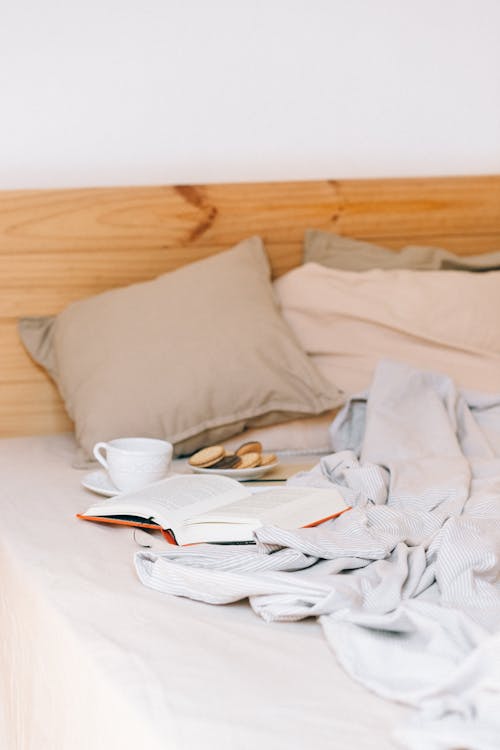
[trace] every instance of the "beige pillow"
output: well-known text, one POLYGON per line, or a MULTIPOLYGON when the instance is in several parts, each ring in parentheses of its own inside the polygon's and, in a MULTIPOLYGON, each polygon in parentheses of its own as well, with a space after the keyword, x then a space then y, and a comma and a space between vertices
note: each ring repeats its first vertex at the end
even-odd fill
POLYGON ((440 371, 450 375, 459 386, 492 392, 500 391, 500 272, 481 274, 451 271, 444 273, 440 271, 372 270, 361 273, 335 270, 311 263, 293 270, 275 282, 275 288, 284 316, 300 342, 324 376, 350 394, 369 386, 377 361, 384 357, 407 362, 418 367, 440 371))
POLYGON ((75 421, 76 437, 88 457, 96 441, 135 435, 165 438, 174 443, 177 454, 192 452, 202 446, 225 439, 247 427, 269 424, 290 418, 319 414, 342 402, 340 391, 323 379, 297 343, 277 309, 271 284, 269 265, 260 238, 254 237, 229 250, 146 282, 113 290, 73 304, 54 319, 25 319, 20 322, 21 337, 35 360, 47 367, 59 388, 70 416, 75 421))
POLYGON ((332 452, 329 435, 329 428, 340 407, 326 412, 320 416, 306 417, 268 426, 246 430, 223 442, 228 449, 237 449, 243 442, 252 441, 260 441, 265 451, 304 454, 320 454, 332 452))
POLYGON ((495 252, 470 256, 458 256, 444 249, 421 246, 408 246, 397 252, 381 246, 328 232, 317 230, 306 230, 304 242, 304 262, 315 262, 328 267, 343 270, 362 271, 377 268, 386 269, 451 270, 487 271, 500 269, 500 252, 495 252))

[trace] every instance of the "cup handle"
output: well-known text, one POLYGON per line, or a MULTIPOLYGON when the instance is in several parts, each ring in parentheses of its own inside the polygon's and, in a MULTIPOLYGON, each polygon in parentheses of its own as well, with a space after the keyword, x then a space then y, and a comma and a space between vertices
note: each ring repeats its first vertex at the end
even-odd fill
POLYGON ((104 442, 99 442, 94 445, 93 451, 93 455, 102 466, 108 471, 108 462, 104 457, 101 452, 102 450, 107 451, 108 444, 104 442))

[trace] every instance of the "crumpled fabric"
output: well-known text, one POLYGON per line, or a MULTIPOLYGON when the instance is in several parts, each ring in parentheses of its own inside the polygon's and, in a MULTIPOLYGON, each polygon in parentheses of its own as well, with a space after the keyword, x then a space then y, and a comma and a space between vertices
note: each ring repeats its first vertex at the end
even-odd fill
POLYGON ((380 695, 415 707, 414 721, 394 731, 399 743, 410 750, 499 750, 500 738, 500 397, 460 393, 449 378, 392 362, 379 363, 369 393, 352 399, 335 419, 330 431, 335 453, 321 460, 312 472, 294 477, 294 485, 336 486, 354 508, 336 519, 314 528, 289 531, 269 526, 255 531, 256 547, 218 547, 204 544, 195 548, 137 552, 136 567, 141 582, 157 590, 221 605, 247 597, 252 607, 266 622, 317 617, 336 658, 352 677, 380 695))

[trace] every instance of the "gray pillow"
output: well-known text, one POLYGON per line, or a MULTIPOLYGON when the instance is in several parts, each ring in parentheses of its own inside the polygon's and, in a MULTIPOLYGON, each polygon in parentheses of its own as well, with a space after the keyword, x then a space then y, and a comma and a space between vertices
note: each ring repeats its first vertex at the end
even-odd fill
POLYGON ((128 436, 164 437, 175 445, 176 453, 189 453, 205 445, 224 439, 245 429, 318 414, 343 402, 342 394, 322 377, 292 335, 275 302, 268 261, 260 238, 254 236, 229 250, 163 275, 151 281, 109 291, 75 303, 55 317, 21 319, 19 326, 21 338, 35 361, 44 366, 57 383, 70 417, 74 420, 77 440, 88 458, 96 441, 128 436))
POLYGON ((397 252, 381 246, 332 233, 319 230, 307 230, 305 234, 304 249, 304 262, 315 262, 324 266, 341 270, 362 271, 374 269, 443 270, 488 271, 500 269, 500 252, 495 252, 470 256, 458 256, 444 249, 424 246, 407 246, 397 252))

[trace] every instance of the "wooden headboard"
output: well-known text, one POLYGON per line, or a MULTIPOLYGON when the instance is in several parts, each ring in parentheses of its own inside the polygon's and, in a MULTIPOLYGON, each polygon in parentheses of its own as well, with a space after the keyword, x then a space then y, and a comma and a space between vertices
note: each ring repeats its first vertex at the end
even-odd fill
POLYGON ((380 243, 395 250, 409 243, 430 244, 450 249, 461 254, 475 254, 500 248, 500 176, 481 177, 328 181, 68 190, 0 191, 0 436, 48 433, 72 429, 53 384, 25 353, 17 338, 16 321, 21 316, 57 313, 70 302, 116 286, 141 281, 226 248, 252 233, 262 235, 276 276, 299 264, 304 230, 312 226, 380 243))

